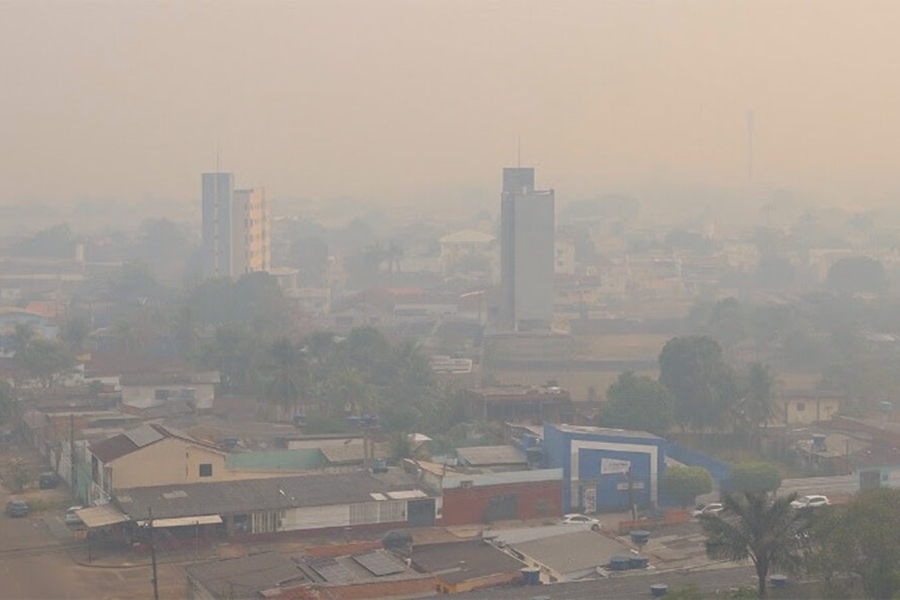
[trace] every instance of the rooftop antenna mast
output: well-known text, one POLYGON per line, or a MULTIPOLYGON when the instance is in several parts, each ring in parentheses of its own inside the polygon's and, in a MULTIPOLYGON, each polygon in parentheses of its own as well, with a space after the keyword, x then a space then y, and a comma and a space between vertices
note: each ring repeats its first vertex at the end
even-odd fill
POLYGON ((521 166, 521 141, 520 136, 517 136, 517 167, 520 168, 521 166))
POLYGON ((747 146, 746 150, 747 154, 747 180, 748 184, 753 184, 753 172, 754 168, 753 153, 754 116, 753 109, 748 109, 746 112, 746 120, 747 146))

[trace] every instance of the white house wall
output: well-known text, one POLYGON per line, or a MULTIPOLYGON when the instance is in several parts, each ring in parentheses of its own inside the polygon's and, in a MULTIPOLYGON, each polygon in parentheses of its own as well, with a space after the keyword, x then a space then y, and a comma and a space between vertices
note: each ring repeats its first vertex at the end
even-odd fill
POLYGON ((405 523, 407 519, 407 500, 386 500, 352 504, 296 508, 283 511, 280 530, 285 531, 306 530, 376 524, 397 523, 405 523))

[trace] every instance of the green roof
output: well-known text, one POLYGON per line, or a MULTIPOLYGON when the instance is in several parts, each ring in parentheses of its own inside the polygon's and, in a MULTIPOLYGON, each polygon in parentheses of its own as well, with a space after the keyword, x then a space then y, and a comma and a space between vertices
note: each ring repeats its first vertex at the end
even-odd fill
POLYGON ((326 458, 318 448, 306 448, 302 449, 265 451, 238 453, 232 453, 226 456, 226 468, 236 470, 261 471, 282 471, 315 470, 324 468, 327 464, 326 458))

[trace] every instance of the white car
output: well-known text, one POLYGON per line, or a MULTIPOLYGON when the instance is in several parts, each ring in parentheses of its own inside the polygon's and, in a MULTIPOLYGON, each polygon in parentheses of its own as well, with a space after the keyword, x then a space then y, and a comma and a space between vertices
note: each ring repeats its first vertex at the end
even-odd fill
POLYGON ((582 514, 575 513, 564 515, 561 519, 561 524, 572 524, 589 525, 592 530, 597 531, 601 529, 602 525, 600 521, 596 519, 582 514))
POLYGON ((821 495, 806 495, 791 502, 791 507, 796 509, 821 507, 830 505, 830 502, 827 496, 821 495))
POLYGON ((691 518, 697 518, 702 515, 709 514, 719 514, 725 509, 722 503, 707 503, 698 505, 695 509, 691 511, 691 518))

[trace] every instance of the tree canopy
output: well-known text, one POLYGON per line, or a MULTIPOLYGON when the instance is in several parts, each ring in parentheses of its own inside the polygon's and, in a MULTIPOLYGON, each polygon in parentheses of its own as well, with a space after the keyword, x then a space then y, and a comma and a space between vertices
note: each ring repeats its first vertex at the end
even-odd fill
POLYGON ((843 575, 857 574, 867 596, 874 598, 896 598, 900 592, 900 490, 882 488, 861 493, 845 505, 833 506, 816 521, 811 533, 811 554, 809 562, 810 570, 822 576, 832 591, 838 592, 848 581, 843 575))
POLYGON ((600 425, 605 426, 646 431, 659 435, 666 435, 672 423, 672 412, 673 398, 671 393, 667 388, 648 376, 636 375, 631 371, 621 373, 618 378, 609 388, 606 396, 607 400, 600 416, 600 425))
POLYGON ((713 488, 712 478, 708 471, 700 467, 686 467, 670 466, 665 469, 660 484, 663 493, 675 500, 682 506, 692 505, 698 496, 712 492, 713 488))
POLYGON ((849 294, 862 292, 879 293, 886 291, 888 284, 884 267, 880 262, 869 257, 849 257, 840 259, 834 263, 828 271, 827 280, 828 286, 836 291, 849 294))
POLYGON ((729 491, 753 493, 773 492, 780 487, 782 480, 781 469, 776 465, 762 461, 750 461, 739 463, 734 466, 730 479, 724 484, 729 491))
POLYGON ((683 427, 691 426, 700 430, 721 425, 728 421, 731 406, 737 395, 735 378, 730 368, 723 360, 721 347, 713 338, 702 336, 674 337, 666 343, 659 356, 660 370, 659 382, 671 391, 674 397, 674 420, 683 427))

